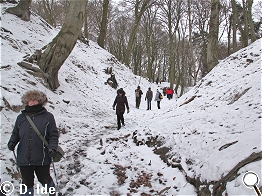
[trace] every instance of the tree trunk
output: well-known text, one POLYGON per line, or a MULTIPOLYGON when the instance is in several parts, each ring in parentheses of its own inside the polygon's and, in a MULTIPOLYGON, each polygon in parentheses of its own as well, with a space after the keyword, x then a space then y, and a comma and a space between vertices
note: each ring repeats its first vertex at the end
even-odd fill
MULTIPOLYGON (((44 0, 41 2, 43 3, 43 7, 47 20, 47 21, 51 26, 55 26, 55 24, 53 16, 52 10, 48 1, 44 0)), ((52 3, 53 5, 53 2, 52 3)))
POLYGON ((100 31, 98 39, 98 45, 103 48, 104 48, 105 41, 106 35, 107 24, 108 18, 108 12, 109 0, 104 0, 103 5, 103 11, 101 23, 100 31))
MULTIPOLYGON (((88 18, 87 11, 87 7, 85 8, 84 23, 84 37, 87 39, 89 39, 88 28, 88 18)), ((86 3, 88 4, 88 0, 87 1, 86 3)))
POLYGON ((140 43, 138 42, 137 41, 133 51, 133 57, 134 69, 133 73, 136 75, 140 75, 141 77, 141 71, 142 61, 142 57, 143 49, 140 43))
POLYGON ((192 23, 191 14, 192 16, 191 9, 192 4, 191 0, 188 0, 187 4, 188 8, 188 21, 189 25, 188 23, 189 31, 189 45, 190 53, 189 58, 190 58, 189 60, 189 64, 193 79, 193 85, 196 85, 197 81, 198 72, 199 68, 197 68, 196 63, 194 51, 193 41, 192 36, 192 23))
POLYGON ((237 18, 238 14, 237 13, 236 4, 235 0, 231 0, 232 10, 232 18, 233 34, 233 53, 237 51, 237 42, 236 38, 237 24, 237 18))
POLYGON ((47 46, 43 47, 46 48, 42 54, 38 63, 41 70, 49 76, 46 79, 49 86, 53 91, 59 87, 58 72, 64 62, 70 54, 74 47, 81 32, 81 29, 83 25, 83 18, 85 14, 86 0, 70 0, 69 12, 67 15, 66 20, 57 36, 47 46))
POLYGON ((254 26, 252 18, 252 10, 253 0, 248 0, 247 3, 247 15, 249 27, 250 29, 249 28, 251 36, 251 40, 252 42, 256 41, 256 37, 255 33, 254 26))
POLYGON ((219 13, 220 1, 218 0, 212 0, 211 3, 211 12, 209 28, 208 46, 207 49, 207 60, 208 72, 210 72, 218 63, 218 41, 219 23, 219 13))
POLYGON ((241 34, 241 39, 243 47, 247 47, 248 45, 248 21, 247 12, 247 8, 245 0, 242 0, 243 8, 244 24, 244 29, 241 31, 240 29, 240 32, 243 32, 241 34))
POLYGON ((149 4, 151 0, 143 0, 142 5, 140 10, 139 11, 139 6, 141 2, 141 0, 136 0, 135 11, 135 20, 134 25, 131 32, 128 43, 125 53, 124 59, 124 63, 128 66, 129 66, 130 60, 131 55, 134 43, 135 43, 135 39, 138 29, 142 16, 146 10, 147 9, 150 7, 151 7, 152 3, 150 4, 149 4))
POLYGON ((30 12, 31 0, 20 0, 19 4, 15 7, 11 7, 6 10, 6 12, 13 14, 19 17, 23 20, 26 21, 30 21, 30 12))

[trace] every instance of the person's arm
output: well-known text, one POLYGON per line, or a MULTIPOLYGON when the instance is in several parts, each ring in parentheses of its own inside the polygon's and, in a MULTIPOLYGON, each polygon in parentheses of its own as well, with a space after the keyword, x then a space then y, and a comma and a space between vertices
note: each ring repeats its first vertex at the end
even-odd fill
POLYGON ((13 151, 15 148, 15 147, 19 141, 19 130, 18 121, 18 117, 17 117, 13 131, 8 143, 8 149, 13 151))
POLYGON ((125 96, 124 98, 124 102, 126 106, 127 110, 127 113, 129 113, 129 107, 127 97, 125 96))
POLYGON ((56 150, 57 150, 58 145, 58 141, 59 135, 58 137, 58 132, 55 120, 53 114, 50 113, 50 117, 48 126, 49 136, 49 142, 48 140, 49 145, 49 149, 56 150))
POLYGON ((113 104, 113 108, 114 110, 117 103, 117 97, 116 97, 114 102, 113 104))

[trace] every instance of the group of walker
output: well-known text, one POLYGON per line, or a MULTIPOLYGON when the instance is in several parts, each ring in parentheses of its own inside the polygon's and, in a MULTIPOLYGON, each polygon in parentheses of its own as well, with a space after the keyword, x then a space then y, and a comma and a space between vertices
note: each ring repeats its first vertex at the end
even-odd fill
MULTIPOLYGON (((118 130, 122 127, 120 126, 125 126, 124 118, 125 108, 127 108, 127 113, 129 113, 129 107, 127 98, 125 95, 125 91, 122 89, 124 88, 121 88, 117 90, 117 95, 115 99, 112 108, 113 106, 113 110, 116 110, 117 120, 117 130, 118 130)), ((150 87, 149 87, 146 93, 145 100, 146 102, 147 100, 147 110, 151 110, 151 104, 153 97, 153 92, 150 87)), ((140 87, 139 85, 135 91, 136 104, 136 108, 139 109, 143 93, 140 87)), ((160 103, 163 98, 162 94, 160 93, 158 89, 155 95, 155 100, 157 103, 157 108, 160 109, 160 103)))

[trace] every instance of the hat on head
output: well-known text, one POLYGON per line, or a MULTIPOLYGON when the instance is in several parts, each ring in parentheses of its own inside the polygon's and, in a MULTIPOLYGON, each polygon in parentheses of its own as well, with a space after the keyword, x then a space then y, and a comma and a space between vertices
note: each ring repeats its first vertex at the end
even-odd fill
POLYGON ((40 103, 38 104, 44 105, 46 104, 48 100, 47 99, 46 94, 43 93, 43 92, 36 90, 31 90, 29 91, 28 91, 23 95, 21 99, 23 104, 27 105, 28 103, 28 101, 36 100, 40 103))
POLYGON ((147 88, 150 90, 151 90, 151 87, 147 88))
POLYGON ((118 94, 124 94, 124 91, 121 89, 119 89, 118 94))
POLYGON ((139 89, 140 89, 140 86, 136 87, 139 89))

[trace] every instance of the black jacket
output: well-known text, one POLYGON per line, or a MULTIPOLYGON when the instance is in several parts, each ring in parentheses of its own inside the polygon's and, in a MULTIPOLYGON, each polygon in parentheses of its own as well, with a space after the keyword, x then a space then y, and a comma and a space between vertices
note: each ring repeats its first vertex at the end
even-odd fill
POLYGON ((113 104, 113 107, 117 106, 116 107, 116 114, 119 115, 122 113, 123 115, 125 111, 125 105, 127 109, 129 109, 128 100, 127 102, 127 97, 123 95, 124 96, 117 95, 113 104))
MULTIPOLYGON (((21 111, 23 112, 17 117, 13 131, 11 136, 9 142, 13 142, 15 145, 19 142, 17 150, 17 166, 22 166, 37 165, 35 166, 49 165, 51 164, 51 160, 48 154, 48 149, 36 133, 26 118, 25 111, 21 111)), ((38 129, 49 144, 49 149, 57 149, 58 145, 58 132, 53 114, 52 114, 45 109, 30 117, 38 129)))

